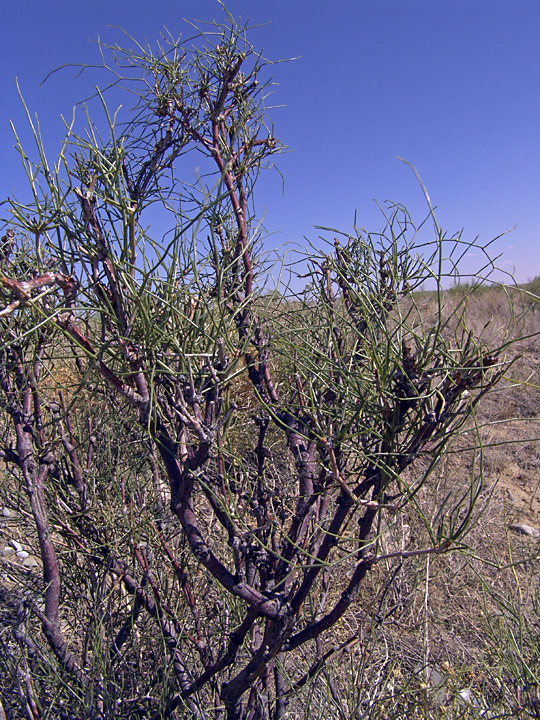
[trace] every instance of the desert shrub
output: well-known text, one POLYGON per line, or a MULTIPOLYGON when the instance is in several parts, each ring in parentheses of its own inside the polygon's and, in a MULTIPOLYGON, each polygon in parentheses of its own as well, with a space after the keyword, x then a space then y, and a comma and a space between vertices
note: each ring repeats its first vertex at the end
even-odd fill
POLYGON ((523 286, 525 290, 529 296, 531 300, 538 302, 538 298, 540 298, 540 276, 536 276, 531 280, 523 286))
MULTIPOLYGON (((11 198, 2 249, 0 380, 2 403, 3 502, 9 517, 17 517, 16 559, 5 559, 2 645, 6 712, 32 717, 124 717, 269 718, 302 717, 323 711, 340 716, 370 717, 387 697, 395 699, 394 715, 418 707, 414 671, 406 682, 388 657, 389 639, 383 631, 396 613, 407 613, 407 595, 425 566, 461 549, 483 493, 482 450, 474 422, 478 404, 505 374, 507 335, 490 343, 469 328, 462 297, 451 307, 443 303, 444 269, 462 239, 446 236, 436 223, 429 242, 401 206, 390 206, 381 232, 333 232, 303 259, 304 275, 268 293, 268 263, 252 207, 255 180, 282 147, 268 128, 265 106, 267 61, 248 43, 247 30, 227 14, 224 23, 197 30, 189 42, 170 38, 161 45, 103 48, 114 93, 125 93, 135 106, 128 112, 108 110, 107 92, 97 91, 103 116, 69 128, 58 159, 49 164, 37 126, 33 126, 38 159, 19 146, 32 193, 30 202, 11 198), (436 484, 437 471, 464 429, 468 431, 471 474, 463 484, 436 484), (201 182, 194 188, 182 173, 191 151, 205 167, 201 182), (419 305, 425 281, 435 282, 430 313, 419 305), (346 674, 331 676, 336 659, 353 658, 346 674)), ((430 659, 413 650, 410 670, 430 659)))

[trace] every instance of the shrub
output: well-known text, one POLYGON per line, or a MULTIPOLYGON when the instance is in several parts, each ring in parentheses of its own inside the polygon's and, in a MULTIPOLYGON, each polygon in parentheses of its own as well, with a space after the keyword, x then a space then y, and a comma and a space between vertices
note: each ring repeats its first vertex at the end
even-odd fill
MULTIPOLYGON (((30 203, 12 199, 2 247, 0 380, 4 415, 2 454, 9 472, 4 484, 5 506, 18 512, 18 531, 33 553, 38 568, 11 563, 5 576, 13 634, 4 635, 6 686, 14 689, 10 707, 23 707, 28 717, 110 717, 283 718, 289 713, 303 714, 297 696, 322 676, 323 667, 357 642, 357 628, 344 622, 358 599, 380 625, 394 612, 387 599, 408 560, 460 550, 482 486, 480 452, 469 484, 435 499, 436 509, 427 516, 417 500, 457 434, 474 415, 478 402, 503 377, 505 344, 489 348, 466 327, 462 302, 445 316, 441 293, 447 257, 454 256, 460 237, 446 237, 435 222, 434 241, 419 240, 412 220, 401 206, 391 206, 381 233, 327 231, 329 240, 306 256, 307 274, 275 292, 262 291, 268 275, 260 228, 251 210, 255 181, 282 146, 268 129, 264 103, 270 82, 262 80, 268 62, 248 43, 247 30, 227 14, 224 23, 199 30, 189 42, 170 39, 158 47, 103 48, 115 90, 135 100, 130 113, 109 111, 104 92, 97 91, 104 118, 70 126, 57 161, 49 163, 36 125, 37 163, 18 145, 33 195, 30 203), (189 153, 201 155, 204 173, 195 187, 182 174, 189 153), (427 281, 435 281, 433 314, 418 308, 416 291, 427 281), (406 542, 390 542, 393 526, 406 521, 414 530, 406 542)), ((364 716, 389 677, 359 701, 358 717, 364 716)), ((374 644, 369 642, 361 659, 365 667, 374 644)))

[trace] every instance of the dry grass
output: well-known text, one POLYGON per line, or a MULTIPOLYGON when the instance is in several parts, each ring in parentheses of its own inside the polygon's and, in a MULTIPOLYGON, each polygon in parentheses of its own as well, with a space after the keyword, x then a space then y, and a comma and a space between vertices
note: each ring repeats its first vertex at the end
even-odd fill
MULTIPOLYGON (((529 623, 538 634, 538 575, 540 567, 539 539, 511 531, 512 524, 523 523, 540 528, 540 305, 533 302, 517 302, 513 312, 502 289, 490 288, 474 293, 466 308, 467 323, 489 345, 502 344, 512 328, 524 338, 512 346, 505 360, 514 362, 504 384, 481 402, 476 423, 480 428, 483 445, 483 487, 476 509, 476 517, 465 551, 408 560, 391 560, 374 568, 348 619, 325 635, 323 642, 336 646, 353 633, 357 639, 337 655, 333 663, 290 704, 288 718, 437 718, 479 717, 488 706, 499 717, 538 717, 531 678, 540 671, 540 662, 535 657, 534 635, 523 633, 518 622, 529 623), (466 688, 473 692, 466 700, 466 688)), ((467 488, 479 457, 476 434, 471 427, 458 438, 457 452, 449 454, 418 498, 423 511, 429 518, 441 497, 467 488)), ((4 557, 0 587, 6 620, 11 625, 16 608, 14 587, 31 589, 39 580, 39 566, 32 571, 14 568, 13 563, 4 557)), ((381 548, 388 553, 421 544, 423 529, 413 517, 400 517, 381 534, 381 548)), ((15 516, 3 520, 0 529, 3 537, 32 537, 22 501, 15 516)), ((301 676, 310 665, 310 647, 296 667, 288 669, 292 678, 301 676)), ((445 306, 448 312, 463 300, 459 291, 446 293, 445 306)), ((427 294, 422 301, 422 312, 429 316, 436 300, 427 294)), ((10 648, 5 627, 1 632, 5 650, 10 648)), ((17 496, 9 483, 10 501, 17 496)), ((244 397, 240 386, 237 399, 244 397)))
MULTIPOLYGON (((476 509, 476 520, 466 540, 465 551, 410 561, 388 591, 385 580, 396 566, 380 568, 357 605, 357 631, 366 644, 375 633, 378 646, 373 654, 371 674, 362 679, 373 687, 378 683, 380 691, 375 701, 366 702, 350 685, 340 690, 340 698, 348 698, 333 715, 346 718, 351 696, 356 695, 356 713, 350 717, 383 718, 540 717, 540 705, 534 678, 539 676, 540 624, 538 583, 540 567, 540 541, 510 529, 519 522, 540 529, 540 304, 518 300, 512 309, 503 290, 488 287, 472 295, 465 312, 466 322, 488 345, 500 344, 516 331, 524 339, 514 344, 502 360, 513 363, 503 384, 480 404, 476 421, 482 439, 483 487, 476 509), (384 616, 384 608, 392 612, 375 630, 373 620, 384 616), (528 623, 534 629, 531 635, 519 625, 528 623)), ((466 450, 479 441, 473 427, 459 436, 453 452, 446 457, 432 481, 422 491, 420 503, 428 517, 441 497, 466 489, 479 457, 478 450, 466 450)), ((420 529, 402 519, 384 539, 390 549, 406 546, 420 529)), ((445 293, 445 311, 451 312, 464 297, 459 290, 445 293)), ((361 667, 365 644, 351 651, 351 667, 361 667)), ((422 301, 422 311, 429 315, 435 308, 435 297, 426 294, 422 301)), ((345 666, 341 664, 335 670, 337 684, 345 666)))

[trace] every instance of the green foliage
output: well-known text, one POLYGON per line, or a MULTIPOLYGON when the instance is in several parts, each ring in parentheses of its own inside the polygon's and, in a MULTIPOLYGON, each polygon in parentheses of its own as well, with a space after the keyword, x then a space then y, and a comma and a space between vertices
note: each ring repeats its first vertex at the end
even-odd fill
POLYGON ((534 303, 538 303, 540 300, 540 276, 537 276, 527 283, 521 287, 526 292, 524 293, 526 298, 534 303))

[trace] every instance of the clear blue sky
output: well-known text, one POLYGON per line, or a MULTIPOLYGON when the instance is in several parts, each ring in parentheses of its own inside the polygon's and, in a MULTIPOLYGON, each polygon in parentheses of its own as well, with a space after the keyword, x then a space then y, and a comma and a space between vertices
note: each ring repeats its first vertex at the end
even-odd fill
MULTIPOLYGON (((276 66, 273 74, 278 83, 274 102, 286 106, 272 113, 276 135, 294 151, 277 161, 285 179, 285 194, 277 173, 265 177, 258 190, 258 201, 274 244, 316 239, 315 224, 350 229, 356 209, 359 224, 375 231, 382 224, 374 200, 405 203, 417 220, 426 212, 423 195, 410 169, 395 158, 401 155, 417 167, 435 204, 440 224, 450 233, 464 228, 466 237, 487 240, 515 226, 496 246, 505 252, 504 268, 514 269, 521 282, 540 274, 540 8, 539 0, 272 0, 231 0, 226 4, 233 14, 271 25, 254 33, 255 42, 272 59, 300 56, 297 61, 276 66)), ((118 24, 138 39, 154 40, 165 25, 176 35, 182 29, 182 17, 208 19, 222 15, 215 0, 90 0, 86 2, 21 0, 3 4, 0 67, 3 104, 0 111, 0 198, 13 194, 24 196, 25 188, 8 120, 23 129, 25 122, 13 79, 17 76, 29 108, 38 112, 42 129, 54 150, 63 132, 59 114, 70 115, 72 105, 88 93, 88 81, 69 70, 54 75, 43 87, 39 84, 48 71, 66 62, 89 63, 97 61, 96 36, 112 42, 120 39, 118 24)))

